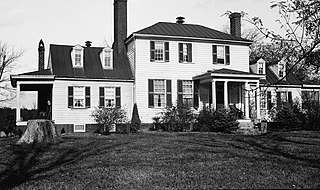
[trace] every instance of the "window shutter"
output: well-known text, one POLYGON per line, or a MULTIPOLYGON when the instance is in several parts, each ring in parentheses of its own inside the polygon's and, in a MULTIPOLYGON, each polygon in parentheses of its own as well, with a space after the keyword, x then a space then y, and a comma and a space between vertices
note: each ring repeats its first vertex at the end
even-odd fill
POLYGON ((179 43, 179 62, 182 63, 183 61, 183 44, 181 43, 179 43))
POLYGON ((172 95, 171 84, 171 80, 166 80, 166 96, 167 104, 165 104, 169 107, 173 106, 172 105, 172 95))
POLYGON ((213 60, 213 64, 217 64, 217 46, 215 45, 212 46, 213 60))
POLYGON ((272 107, 272 102, 271 91, 267 91, 267 108, 269 111, 272 107))
POLYGON ((73 87, 68 87, 68 108, 72 108, 73 106, 73 87))
POLYGON ((105 87, 100 87, 99 90, 99 107, 104 107, 105 105, 104 89, 104 88, 105 87))
POLYGON ((226 55, 225 53, 226 61, 226 65, 230 65, 230 47, 229 46, 225 46, 225 51, 226 55))
POLYGON ((177 101, 178 99, 178 104, 181 104, 179 105, 183 104, 183 89, 182 80, 177 80, 177 93, 178 91, 177 98, 178 96, 177 101))
POLYGON ((148 106, 150 107, 154 107, 154 91, 153 80, 149 79, 148 82, 148 106))
POLYGON ((121 107, 121 88, 120 87, 116 87, 116 107, 119 108, 121 107))
POLYGON ((91 104, 90 106, 90 87, 85 87, 85 107, 90 108, 91 104))
POLYGON ((291 105, 292 101, 292 92, 290 91, 288 91, 288 103, 290 103, 291 105))
POLYGON ((155 42, 154 41, 150 41, 150 61, 153 62, 155 61, 155 42))
POLYGON ((165 62, 169 62, 169 42, 165 42, 164 44, 165 48, 165 62))
POLYGON ((281 93, 280 92, 276 92, 277 104, 277 106, 280 106, 281 102, 281 93))
POLYGON ((196 81, 194 81, 194 86, 193 84, 194 89, 193 102, 194 105, 193 105, 196 110, 199 106, 199 83, 200 81, 198 80, 196 81))
POLYGON ((192 44, 187 44, 188 60, 188 62, 192 62, 192 44))

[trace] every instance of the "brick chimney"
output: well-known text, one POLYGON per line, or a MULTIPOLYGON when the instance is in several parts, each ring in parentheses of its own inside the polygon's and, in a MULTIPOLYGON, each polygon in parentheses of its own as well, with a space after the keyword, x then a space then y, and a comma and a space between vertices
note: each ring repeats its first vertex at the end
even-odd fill
POLYGON ((118 51, 119 53, 125 48, 124 41, 127 37, 127 0, 114 0, 114 50, 118 51))
POLYGON ((39 70, 44 70, 44 58, 45 56, 44 52, 45 54, 45 49, 44 44, 42 40, 43 39, 41 39, 38 46, 38 70, 41 71, 39 70))
POLYGON ((241 14, 237 12, 236 12, 229 14, 230 24, 230 34, 238 37, 241 37, 241 14))

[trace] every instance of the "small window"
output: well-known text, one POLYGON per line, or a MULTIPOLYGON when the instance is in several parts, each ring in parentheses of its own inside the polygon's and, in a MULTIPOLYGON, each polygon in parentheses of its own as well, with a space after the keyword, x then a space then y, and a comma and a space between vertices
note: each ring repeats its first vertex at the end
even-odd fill
POLYGON ((121 88, 119 87, 100 87, 100 95, 99 106, 101 107, 112 108, 117 107, 121 107, 121 88))
POLYGON ((159 41, 150 41, 150 61, 153 62, 169 62, 169 42, 159 41))
POLYGON ((212 46, 213 64, 222 64, 229 65, 230 63, 230 50, 229 46, 215 45, 212 46))
POLYGON ((171 92, 171 80, 156 79, 154 80, 149 79, 149 84, 148 82, 149 88, 149 107, 159 108, 163 108, 167 106, 171 106, 172 105, 171 92))
POLYGON ((266 92, 262 91, 260 93, 260 108, 263 109, 267 109, 267 104, 268 100, 267 102, 267 96, 266 92))
POLYGON ((191 63, 192 61, 192 44, 190 43, 179 43, 179 62, 182 63, 191 63))
POLYGON ((279 63, 278 66, 278 76, 280 77, 284 77, 285 73, 285 67, 284 63, 279 63))
POLYGON ((113 62, 112 55, 113 53, 111 48, 107 45, 102 51, 100 55, 101 61, 103 68, 104 69, 108 70, 112 70, 113 68, 113 62))
POLYGON ((263 70, 264 64, 262 63, 258 63, 258 74, 264 74, 264 68, 263 70))
POLYGON ((74 127, 74 132, 85 132, 85 125, 81 124, 75 124, 74 127))
POLYGON ((75 45, 77 46, 73 47, 72 57, 73 61, 72 60, 73 64, 73 67, 83 67, 83 47, 79 45, 75 45))
POLYGON ((276 92, 277 104, 278 105, 280 105, 284 103, 292 103, 292 92, 290 91, 282 91, 280 92, 276 92))
POLYGON ((71 108, 89 108, 90 106, 90 87, 76 86, 72 87, 68 87, 68 107, 71 108))

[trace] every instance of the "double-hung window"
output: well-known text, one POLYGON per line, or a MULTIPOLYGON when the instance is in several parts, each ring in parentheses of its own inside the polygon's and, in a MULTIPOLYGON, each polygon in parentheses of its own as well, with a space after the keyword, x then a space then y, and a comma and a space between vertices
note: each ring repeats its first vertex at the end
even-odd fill
POLYGON ((285 65, 283 63, 279 63, 278 66, 278 73, 279 77, 284 77, 285 69, 285 65))
POLYGON ((80 50, 75 50, 75 66, 78 67, 82 66, 81 63, 82 55, 82 51, 80 50))
POLYGON ((265 91, 261 91, 260 94, 260 108, 263 109, 267 109, 267 101, 268 103, 267 98, 267 93, 265 91))
POLYGON ((276 92, 277 100, 277 105, 280 105, 284 103, 292 103, 292 92, 290 91, 282 91, 280 92, 276 92))
POLYGON ((157 79, 149 79, 148 82, 148 103, 149 107, 156 108, 162 108, 173 105, 172 104, 171 87, 171 80, 157 79))
POLYGON ((68 107, 71 108, 86 108, 90 107, 90 87, 78 86, 69 86, 68 89, 68 107))
POLYGON ((169 62, 169 42, 159 41, 150 41, 150 61, 153 62, 169 62))
POLYGON ((193 101, 193 91, 194 93, 193 86, 193 81, 191 80, 179 80, 177 81, 178 97, 178 103, 181 104, 185 105, 189 107, 192 107, 194 102, 193 101))
POLYGON ((258 74, 264 74, 264 64, 262 63, 258 63, 258 74))
POLYGON ((190 43, 179 43, 179 62, 182 63, 192 63, 192 44, 190 43))
POLYGON ((121 88, 119 87, 100 87, 99 90, 99 106, 101 107, 112 108, 117 107, 121 107, 121 88))
POLYGON ((229 65, 230 63, 230 48, 229 46, 217 45, 213 45, 212 47, 213 63, 214 64, 220 64, 229 65))
POLYGON ((83 54, 84 48, 82 46, 78 45, 74 46, 71 54, 73 67, 75 68, 79 68, 83 67, 83 62, 84 62, 83 58, 83 54))
POLYGON ((112 56, 113 52, 111 48, 107 45, 102 51, 100 55, 101 61, 103 68, 104 69, 108 70, 112 70, 113 68, 113 63, 112 56))

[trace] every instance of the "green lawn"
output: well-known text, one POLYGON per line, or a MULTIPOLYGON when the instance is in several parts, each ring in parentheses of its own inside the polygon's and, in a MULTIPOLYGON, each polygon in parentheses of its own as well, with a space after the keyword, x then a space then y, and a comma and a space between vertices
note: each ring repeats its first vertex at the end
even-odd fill
POLYGON ((12 188, 19 189, 193 189, 234 188, 320 188, 320 132, 304 132, 272 133, 261 136, 247 136, 210 133, 176 133, 150 132, 126 135, 122 134, 115 134, 108 136, 98 136, 93 134, 73 135, 64 136, 60 144, 49 146, 21 147, 14 144, 18 139, 0 139, 0 189, 12 188))

